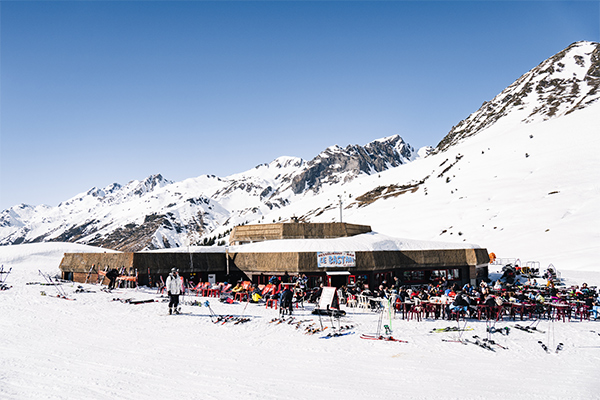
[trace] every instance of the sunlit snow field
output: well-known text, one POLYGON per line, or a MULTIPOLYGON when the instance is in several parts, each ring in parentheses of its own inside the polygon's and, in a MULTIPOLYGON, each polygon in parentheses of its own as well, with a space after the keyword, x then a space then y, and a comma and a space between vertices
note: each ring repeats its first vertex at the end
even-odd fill
MULTIPOLYGON (((104 250, 72 244, 48 243, 0 247, 0 263, 13 270, 5 282, 13 288, 0 292, 0 399, 135 399, 148 398, 243 399, 366 399, 391 397, 415 399, 600 399, 600 382, 595 378, 600 365, 600 321, 550 322, 544 319, 537 327, 547 333, 528 333, 512 328, 508 336, 494 334, 492 338, 507 348, 492 352, 476 346, 441 341, 458 337, 459 333, 430 333, 431 329, 454 326, 458 323, 438 320, 406 321, 397 317, 392 320, 393 336, 409 341, 405 343, 362 340, 360 333, 375 333, 378 325, 378 313, 350 308, 341 325, 352 325, 354 334, 330 339, 320 339, 327 333, 308 335, 291 325, 269 323, 279 313, 262 305, 241 303, 229 305, 210 299, 185 297, 184 301, 207 300, 216 315, 246 315, 252 320, 243 324, 213 324, 208 307, 184 305, 182 310, 192 314, 167 316, 167 305, 156 291, 147 288, 118 290, 108 294, 95 285, 82 285, 94 293, 74 293, 80 284, 65 283, 60 286, 74 301, 53 297, 57 292, 54 287, 31 284, 45 281, 38 271, 56 275, 63 252, 104 250), (115 299, 155 299, 159 302, 135 305, 120 302, 115 299), (540 339, 553 351, 549 355, 538 344, 540 339), (559 342, 565 343, 564 351, 553 353, 559 342)), ((600 274, 596 272, 561 271, 567 283, 600 285, 600 274)), ((474 331, 464 332, 463 337, 486 336, 486 323, 469 319, 468 324, 474 331)), ((310 314, 312 304, 296 311, 297 320, 311 319, 318 326, 319 318, 310 314)), ((516 322, 506 320, 497 322, 496 327, 513 326, 516 322)), ((321 323, 331 329, 332 321, 325 317, 321 323)))

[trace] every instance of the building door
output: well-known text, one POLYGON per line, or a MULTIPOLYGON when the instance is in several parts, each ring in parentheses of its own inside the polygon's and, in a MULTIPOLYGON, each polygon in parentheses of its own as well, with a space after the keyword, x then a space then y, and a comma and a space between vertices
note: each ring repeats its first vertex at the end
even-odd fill
POLYGON ((330 275, 328 276, 329 280, 329 285, 334 287, 339 288, 345 285, 347 285, 348 281, 348 275, 330 275))

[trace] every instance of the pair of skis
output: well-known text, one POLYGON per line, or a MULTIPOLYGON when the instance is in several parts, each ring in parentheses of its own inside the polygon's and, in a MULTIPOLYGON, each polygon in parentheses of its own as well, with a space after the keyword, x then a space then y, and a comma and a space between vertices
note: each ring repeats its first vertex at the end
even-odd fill
POLYGON ((229 322, 234 322, 234 326, 235 325, 247 322, 251 320, 251 318, 247 317, 237 317, 233 315, 228 315, 222 316, 220 315, 212 322, 216 324, 220 322, 222 326, 223 325, 229 322))
POLYGON ((506 327, 500 328, 496 328, 493 326, 486 328, 486 331, 490 333, 491 334, 495 333, 499 333, 502 335, 508 336, 510 332, 510 328, 508 326, 506 327))
POLYGON ((515 328, 529 333, 537 332, 541 333, 545 333, 547 332, 538 329, 534 326, 522 326, 518 324, 514 325, 515 328))
POLYGON ((353 331, 349 331, 347 332, 331 332, 324 336, 320 337, 320 339, 329 339, 337 337, 345 336, 354 334, 354 332, 353 331))
POLYGON ((444 328, 439 328, 431 330, 430 333, 434 333, 453 332, 471 331, 474 329, 470 327, 461 328, 459 327, 446 327, 444 328))
POLYGON ((476 334, 473 338, 475 340, 464 339, 465 342, 468 343, 476 345, 482 348, 490 351, 495 352, 495 350, 491 345, 488 340, 485 339, 481 340, 480 339, 476 334))
POLYGON ((508 348, 498 343, 491 339, 487 338, 481 339, 479 336, 475 335, 473 337, 474 340, 464 339, 442 339, 442 341, 447 342, 461 343, 465 345, 470 344, 476 345, 482 348, 490 351, 495 352, 495 349, 491 346, 497 346, 502 349, 508 350, 508 348))
POLYGON ((361 339, 373 340, 377 340, 395 342, 408 343, 408 341, 398 339, 390 335, 379 335, 361 334, 361 339))
POLYGON ((152 299, 138 300, 131 299, 127 299, 113 298, 112 302, 113 301, 119 301, 123 303, 130 304, 138 305, 139 304, 152 303, 156 301, 157 300, 152 299))
MULTIPOLYGON (((540 340, 538 342, 546 353, 550 354, 551 353, 550 350, 546 344, 545 344, 540 340)), ((564 347, 564 345, 563 343, 559 343, 556 348, 555 352, 556 354, 560 352, 564 347)))
POLYGON ((209 309, 211 321, 216 324, 219 323, 222 325, 232 321, 236 324, 246 323, 252 319, 248 317, 229 315, 217 315, 212 309, 208 300, 202 304, 209 309))

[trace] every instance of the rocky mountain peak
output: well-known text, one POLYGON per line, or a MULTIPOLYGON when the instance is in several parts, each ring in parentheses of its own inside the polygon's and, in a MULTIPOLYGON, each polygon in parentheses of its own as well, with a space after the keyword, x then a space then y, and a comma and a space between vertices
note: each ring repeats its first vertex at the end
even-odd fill
POLYGON ((380 172, 392 167, 396 167, 409 161, 413 158, 414 150, 410 145, 406 144, 399 135, 389 137, 373 141, 364 146, 356 145, 349 145, 345 148, 335 145, 329 147, 306 164, 306 168, 292 179, 291 188, 295 195, 309 190, 317 193, 324 184, 330 185, 351 180, 360 174, 370 174, 380 172))

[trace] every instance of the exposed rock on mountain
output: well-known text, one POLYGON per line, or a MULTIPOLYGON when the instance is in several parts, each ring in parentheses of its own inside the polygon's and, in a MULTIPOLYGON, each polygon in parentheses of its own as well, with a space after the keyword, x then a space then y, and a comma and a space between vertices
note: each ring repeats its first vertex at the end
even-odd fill
POLYGON ((498 122, 515 125, 546 120, 568 114, 598 101, 600 94, 600 44, 592 42, 577 42, 541 63, 525 74, 490 101, 483 103, 480 109, 454 127, 438 145, 434 152, 443 151, 462 140, 476 134, 498 122))

